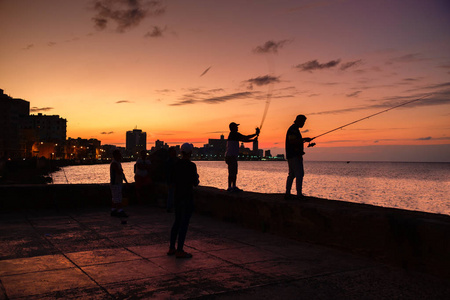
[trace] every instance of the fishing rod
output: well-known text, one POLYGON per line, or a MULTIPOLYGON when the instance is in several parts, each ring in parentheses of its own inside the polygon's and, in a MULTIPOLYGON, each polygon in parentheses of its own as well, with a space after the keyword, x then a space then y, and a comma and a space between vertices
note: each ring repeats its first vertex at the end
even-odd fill
MULTIPOLYGON (((312 138, 311 137, 311 141, 317 138, 325 135, 351 125, 372 117, 389 111, 408 104, 421 100, 428 97, 432 95, 431 93, 423 96, 419 98, 405 102, 401 104, 391 107, 382 111, 376 113, 357 120, 331 130, 321 134, 312 138)), ((317 144, 315 143, 309 143, 308 147, 313 147, 317 144)))

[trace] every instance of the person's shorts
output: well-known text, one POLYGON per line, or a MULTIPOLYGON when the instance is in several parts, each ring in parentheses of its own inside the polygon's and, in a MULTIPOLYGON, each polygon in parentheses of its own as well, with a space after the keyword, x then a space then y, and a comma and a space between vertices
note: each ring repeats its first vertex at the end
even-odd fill
POLYGON ((115 203, 122 203, 122 184, 112 185, 112 184, 110 185, 112 196, 112 202, 115 203))
POLYGON ((225 161, 227 163, 228 167, 228 171, 230 175, 237 174, 238 172, 238 166, 237 157, 231 156, 226 156, 225 161))

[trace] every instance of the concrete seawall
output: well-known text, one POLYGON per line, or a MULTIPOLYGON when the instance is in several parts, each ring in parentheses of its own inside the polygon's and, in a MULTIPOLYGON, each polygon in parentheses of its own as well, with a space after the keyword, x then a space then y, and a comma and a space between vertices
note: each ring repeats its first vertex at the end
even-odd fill
MULTIPOLYGON (((378 207, 367 205, 321 199, 310 197, 303 201, 286 201, 281 194, 263 194, 247 192, 232 194, 211 187, 197 187, 196 192, 196 212, 214 217, 224 221, 233 222, 264 232, 268 232, 298 240, 335 247, 408 269, 436 275, 441 277, 450 278, 450 216, 378 207)), ((71 185, 34 185, 0 186, 0 211, 4 213, 12 210, 50 208, 55 209, 72 209, 103 206, 107 208, 110 204, 110 193, 108 184, 75 184, 71 185)), ((124 197, 128 199, 131 206, 136 203, 134 184, 127 184, 124 189, 124 197)), ((163 187, 159 192, 164 193, 163 187)))

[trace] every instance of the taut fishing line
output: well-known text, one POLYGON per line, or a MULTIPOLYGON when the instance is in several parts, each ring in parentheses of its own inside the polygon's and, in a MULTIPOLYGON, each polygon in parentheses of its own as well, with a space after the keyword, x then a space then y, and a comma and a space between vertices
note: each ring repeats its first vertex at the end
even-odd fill
MULTIPOLYGON (((432 93, 423 96, 419 98, 405 102, 401 104, 391 107, 382 111, 376 113, 357 120, 331 130, 321 134, 312 138, 311 137, 311 141, 317 138, 325 135, 330 133, 348 126, 359 122, 372 117, 389 111, 408 104, 422 100, 432 95, 432 93)), ((315 143, 310 143, 307 147, 312 147, 316 145, 315 143)))
MULTIPOLYGON (((273 91, 273 87, 274 83, 270 82, 268 88, 267 96, 266 98, 265 107, 261 123, 259 127, 260 131, 261 130, 265 120, 271 100, 273 91)), ((269 75, 273 77, 275 73, 274 61, 273 57, 268 54, 266 56, 269 71, 269 75)))

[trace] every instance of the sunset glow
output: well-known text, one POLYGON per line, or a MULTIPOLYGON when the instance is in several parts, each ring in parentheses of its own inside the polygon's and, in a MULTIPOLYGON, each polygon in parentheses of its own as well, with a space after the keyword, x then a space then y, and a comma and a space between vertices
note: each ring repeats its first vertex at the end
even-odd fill
POLYGON ((423 99, 318 138, 314 148, 308 148, 305 159, 334 160, 392 160, 450 161, 450 2, 443 0, 415 0, 235 1, 212 1, 42 0, 5 0, 0 2, 0 32, 2 39, 0 50, 0 87, 7 95, 29 101, 34 114, 58 115, 67 120, 67 137, 96 138, 104 144, 125 145, 125 131, 138 127, 147 133, 148 149, 158 139, 170 144, 180 144, 187 141, 199 146, 228 133, 228 124, 233 121, 241 124, 239 130, 244 134, 252 134, 261 123, 267 99, 271 102, 259 139, 259 148, 271 149, 272 154, 284 153, 284 135, 298 113, 309 117, 302 132, 304 137, 314 137, 335 128, 410 100, 423 99))

